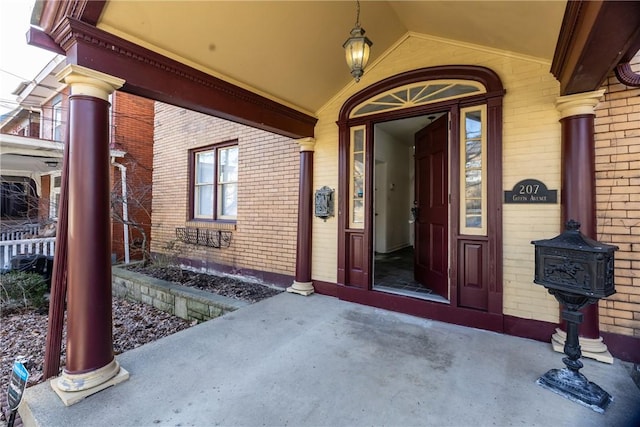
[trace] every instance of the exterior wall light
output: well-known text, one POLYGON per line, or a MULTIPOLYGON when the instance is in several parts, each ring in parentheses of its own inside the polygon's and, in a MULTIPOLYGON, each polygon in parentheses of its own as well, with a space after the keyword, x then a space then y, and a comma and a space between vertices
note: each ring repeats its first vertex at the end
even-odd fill
POLYGON ((357 1, 357 10, 355 27, 351 31, 350 36, 343 45, 345 51, 347 63, 356 82, 359 82, 369 59, 370 49, 372 43, 365 35, 365 30, 361 27, 359 22, 360 6, 359 1, 357 1))

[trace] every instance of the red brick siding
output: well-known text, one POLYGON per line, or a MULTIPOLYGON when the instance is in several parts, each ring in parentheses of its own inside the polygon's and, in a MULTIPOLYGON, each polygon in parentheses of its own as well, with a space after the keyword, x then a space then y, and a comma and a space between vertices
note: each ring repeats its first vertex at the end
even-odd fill
MULTIPOLYGON (((112 131, 111 148, 126 152, 125 158, 117 158, 115 162, 126 165, 129 221, 141 226, 147 239, 146 245, 148 251, 151 234, 151 199, 153 156, 154 101, 121 92, 115 92, 112 98, 112 131)), ((123 226, 122 222, 113 221, 112 228, 112 250, 118 260, 124 260, 124 247, 123 226)), ((130 259, 141 259, 143 235, 139 229, 129 226, 130 259)), ((113 205, 121 218, 122 213, 121 192, 121 173, 119 168, 112 167, 112 193, 115 197, 113 205)))

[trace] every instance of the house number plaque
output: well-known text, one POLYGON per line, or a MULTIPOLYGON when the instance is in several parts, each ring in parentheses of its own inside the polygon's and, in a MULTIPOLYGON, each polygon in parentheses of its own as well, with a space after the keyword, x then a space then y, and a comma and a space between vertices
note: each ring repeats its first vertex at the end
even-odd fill
POLYGON ((535 179, 525 179, 516 184, 511 191, 504 191, 504 203, 525 204, 553 204, 557 203, 557 190, 549 190, 543 182, 535 179))

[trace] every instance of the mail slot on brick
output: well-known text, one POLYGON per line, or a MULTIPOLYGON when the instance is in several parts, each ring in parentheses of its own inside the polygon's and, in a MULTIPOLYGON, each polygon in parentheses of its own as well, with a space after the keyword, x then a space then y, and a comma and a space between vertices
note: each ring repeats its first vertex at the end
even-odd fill
POLYGON ((615 293, 614 280, 614 253, 619 247, 598 242, 585 236, 579 231, 580 223, 570 220, 566 226, 566 230, 555 238, 533 241, 535 248, 535 270, 534 283, 542 285, 549 288, 595 298, 604 298, 615 293))

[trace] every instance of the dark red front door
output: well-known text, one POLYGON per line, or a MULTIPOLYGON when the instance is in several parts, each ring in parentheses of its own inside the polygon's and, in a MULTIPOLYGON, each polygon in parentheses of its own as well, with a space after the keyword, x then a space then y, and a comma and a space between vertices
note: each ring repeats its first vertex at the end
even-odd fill
POLYGON ((415 263, 414 268, 415 280, 429 288, 435 293, 448 298, 448 142, 448 116, 444 115, 420 131, 415 136, 415 196, 417 211, 417 216, 415 224, 415 263))

